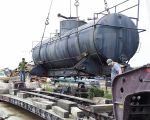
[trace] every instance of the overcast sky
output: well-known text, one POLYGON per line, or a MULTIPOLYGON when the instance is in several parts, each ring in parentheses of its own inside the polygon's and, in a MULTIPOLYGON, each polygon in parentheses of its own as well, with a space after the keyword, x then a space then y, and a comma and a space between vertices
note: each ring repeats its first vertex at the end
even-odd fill
MULTIPOLYGON (((12 69, 16 68, 22 57, 25 57, 27 62, 32 61, 31 53, 32 45, 35 45, 36 41, 40 41, 43 32, 45 20, 47 16, 51 0, 1 0, 0 3, 0 42, 1 40, 0 47, 0 68, 8 67, 12 69)), ((150 63, 150 53, 149 51, 150 41, 149 37, 150 33, 150 12, 149 14, 150 8, 150 0, 141 0, 140 3, 141 3, 140 10, 140 15, 139 28, 142 28, 147 30, 146 32, 140 33, 140 48, 138 51, 131 60, 130 62, 131 66, 138 66, 150 63)), ((70 16, 70 0, 53 0, 53 2, 50 15, 50 23, 47 27, 45 34, 45 38, 48 38, 50 35, 50 33, 54 33, 58 28, 59 30, 59 22, 61 19, 57 17, 57 14, 60 13, 66 16, 70 16)), ((79 6, 79 15, 80 19, 83 19, 87 21, 87 18, 92 17, 94 12, 99 12, 103 10, 104 8, 104 1, 102 0, 79 0, 80 5, 79 6)), ((107 0, 109 8, 110 7, 112 6, 116 3, 123 1, 124 0, 111 0, 107 0)), ((75 5, 74 7, 75 0, 71 0, 72 7, 71 8, 71 15, 75 17, 75 5)), ((136 0, 130 0, 131 2, 127 5, 120 7, 122 8, 131 4, 131 3, 135 3, 136 0)), ((136 14, 135 10, 129 12, 131 15, 136 14)))

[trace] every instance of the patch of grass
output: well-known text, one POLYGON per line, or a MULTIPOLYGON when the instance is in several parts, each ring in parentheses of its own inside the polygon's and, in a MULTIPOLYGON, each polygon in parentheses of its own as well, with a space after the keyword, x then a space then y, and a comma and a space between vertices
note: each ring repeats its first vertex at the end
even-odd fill
POLYGON ((41 88, 45 89, 45 91, 51 92, 55 91, 54 90, 49 84, 45 83, 41 86, 44 86, 41 88))
POLYGON ((112 99, 112 95, 111 91, 105 91, 104 94, 104 98, 111 99, 112 99))
POLYGON ((55 90, 53 89, 54 88, 48 87, 44 90, 51 92, 53 92, 55 90))
POLYGON ((89 98, 92 99, 94 97, 103 97, 104 95, 104 90, 100 89, 96 87, 92 87, 91 89, 90 87, 89 94, 89 98))

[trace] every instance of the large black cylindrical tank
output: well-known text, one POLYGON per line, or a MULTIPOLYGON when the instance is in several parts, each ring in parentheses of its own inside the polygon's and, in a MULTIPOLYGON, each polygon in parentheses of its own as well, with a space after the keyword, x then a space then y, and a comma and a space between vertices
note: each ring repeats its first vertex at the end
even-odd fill
MULTIPOLYGON (((98 68, 99 70, 101 66, 100 63, 104 62, 107 58, 111 58, 115 61, 122 62, 127 61, 131 59, 135 53, 138 47, 139 43, 139 35, 137 29, 137 28, 131 19, 124 15, 115 13, 113 14, 109 14, 94 22, 94 21, 90 23, 83 25, 78 28, 78 33, 76 28, 67 32, 60 37, 56 37, 58 38, 54 41, 48 40, 42 42, 42 46, 40 42, 36 47, 33 48, 33 54, 32 52, 33 60, 37 66, 40 63, 45 63, 45 67, 48 69, 65 68, 73 67, 75 65, 79 62, 79 58, 83 53, 87 53, 90 59, 89 61, 92 61, 95 65, 90 66, 89 70, 90 69, 94 71, 92 72, 98 72, 98 68)), ((87 63, 90 64, 90 62, 87 63)))

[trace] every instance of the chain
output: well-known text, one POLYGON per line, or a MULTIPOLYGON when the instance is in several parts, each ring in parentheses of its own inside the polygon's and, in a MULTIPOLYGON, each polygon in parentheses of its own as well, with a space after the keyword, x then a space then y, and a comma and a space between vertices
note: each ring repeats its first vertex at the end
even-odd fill
POLYGON ((108 1, 104 0, 105 9, 108 13, 109 15, 110 13, 107 2, 108 1))
POLYGON ((77 8, 79 5, 79 0, 75 0, 75 4, 74 4, 77 8))
POLYGON ((45 23, 45 25, 48 25, 49 23, 49 17, 47 17, 45 23))
POLYGON ((77 29, 75 30, 77 30, 76 34, 78 43, 78 49, 80 53, 80 49, 79 38, 79 33, 78 29, 79 25, 79 21, 78 10, 79 4, 79 0, 75 0, 74 6, 75 4, 76 8, 76 12, 77 22, 77 29))
POLYGON ((79 0, 75 0, 74 6, 75 4, 76 8, 76 15, 78 21, 78 12, 79 0))
POLYGON ((51 4, 50 4, 48 13, 45 23, 44 30, 42 35, 41 42, 39 43, 41 43, 39 47, 39 57, 41 61, 40 53, 42 45, 42 43, 46 29, 46 27, 49 23, 49 18, 50 14, 53 1, 54 0, 51 0, 51 4))

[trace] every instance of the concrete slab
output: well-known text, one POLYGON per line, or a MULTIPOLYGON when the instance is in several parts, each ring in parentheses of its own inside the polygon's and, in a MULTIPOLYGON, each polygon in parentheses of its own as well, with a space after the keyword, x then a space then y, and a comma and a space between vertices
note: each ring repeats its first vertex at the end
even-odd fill
MULTIPOLYGON (((91 117, 90 116, 88 120, 95 120, 95 118, 91 117)), ((103 120, 103 119, 102 118, 102 120, 103 120)))
POLYGON ((0 94, 9 94, 9 89, 1 89, 0 87, 0 94))
POLYGON ((113 110, 113 104, 100 104, 98 105, 90 105, 90 109, 92 112, 101 113, 105 112, 109 112, 113 110))
POLYGON ((0 94, 9 94, 9 83, 5 83, 1 81, 0 82, 0 94))
POLYGON ((52 106, 52 110, 58 115, 63 118, 69 118, 69 112, 66 110, 58 106, 52 106))
POLYGON ((37 88, 41 88, 40 85, 40 83, 38 82, 25 82, 26 88, 31 88, 36 89, 37 88))
POLYGON ((19 92, 17 93, 17 97, 22 98, 27 98, 29 95, 27 93, 19 92))
POLYGON ((45 100, 47 99, 39 98, 32 98, 32 101, 33 105, 34 105, 39 108, 44 109, 51 109, 52 107, 52 106, 56 105, 56 103, 51 101, 45 100))
POLYGON ((71 112, 71 107, 76 107, 78 105, 76 104, 78 103, 74 102, 68 100, 60 99, 57 101, 57 106, 58 106, 68 111, 69 111, 70 114, 71 112))
POLYGON ((84 115, 82 110, 77 107, 71 107, 71 114, 72 114, 74 118, 82 118, 84 115))
POLYGON ((18 95, 16 94, 20 91, 17 89, 9 89, 9 94, 12 95, 18 95))

